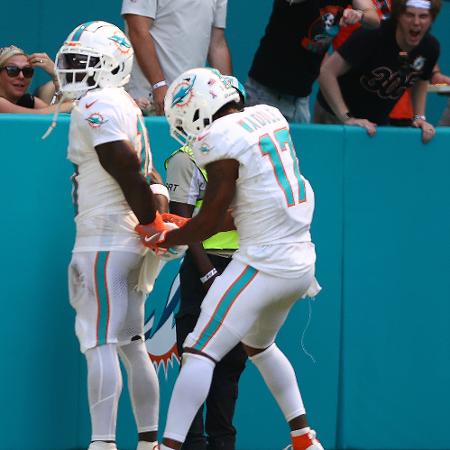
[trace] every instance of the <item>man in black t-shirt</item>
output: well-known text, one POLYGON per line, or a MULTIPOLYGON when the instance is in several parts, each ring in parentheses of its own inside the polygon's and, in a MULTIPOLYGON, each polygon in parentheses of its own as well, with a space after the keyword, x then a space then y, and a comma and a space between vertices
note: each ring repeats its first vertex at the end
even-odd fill
POLYGON ((366 28, 377 28, 380 21, 372 0, 323 0, 274 0, 273 10, 264 34, 254 58, 246 86, 249 106, 262 103, 277 107, 289 122, 310 122, 309 99, 313 84, 319 74, 320 66, 332 40, 338 32, 341 26, 346 26, 359 22, 366 28), (345 7, 352 3, 355 9, 345 7))
POLYGON ((428 84, 439 55, 439 42, 428 32, 440 9, 440 0, 398 0, 393 4, 391 20, 384 22, 378 30, 358 30, 324 63, 319 76, 320 91, 318 95, 315 118, 317 123, 340 123, 365 127, 370 135, 376 134, 376 125, 387 125, 389 121, 389 113, 406 88, 411 88, 414 111, 413 126, 421 128, 423 141, 428 142, 435 134, 434 127, 425 120, 425 107, 428 84))

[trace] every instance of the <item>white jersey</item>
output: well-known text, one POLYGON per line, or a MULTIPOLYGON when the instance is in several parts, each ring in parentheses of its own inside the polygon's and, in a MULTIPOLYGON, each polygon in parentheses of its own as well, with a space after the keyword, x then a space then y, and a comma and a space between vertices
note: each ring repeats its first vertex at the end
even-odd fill
POLYGON ((128 204, 119 185, 113 177, 102 168, 94 146, 110 142, 124 140, 131 143, 142 162, 142 171, 146 177, 152 169, 152 161, 148 137, 141 111, 123 88, 107 88, 94 90, 82 97, 77 107, 72 111, 69 137, 68 158, 75 166, 75 172, 73 176, 73 198, 76 211, 76 219, 77 233, 74 251, 98 251, 121 250, 143 253, 144 249, 134 229, 138 221, 128 204))
POLYGON ((290 277, 296 276, 314 261, 301 261, 298 252, 302 244, 311 242, 310 229, 314 208, 314 193, 309 183, 300 173, 299 164, 291 138, 288 123, 277 108, 265 105, 245 108, 243 112, 230 114, 218 119, 199 136, 193 147, 196 160, 200 166, 204 166, 217 160, 234 159, 239 162, 239 175, 237 180, 235 196, 231 205, 233 217, 240 237, 240 248, 234 257, 261 270, 281 276, 290 277))

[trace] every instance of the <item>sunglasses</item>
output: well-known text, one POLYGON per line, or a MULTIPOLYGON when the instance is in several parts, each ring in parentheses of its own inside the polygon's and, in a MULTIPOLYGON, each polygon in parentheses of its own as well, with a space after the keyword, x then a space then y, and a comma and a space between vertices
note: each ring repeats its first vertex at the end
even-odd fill
POLYGON ((29 66, 28 66, 21 68, 15 65, 6 65, 8 66, 1 67, 0 70, 5 70, 8 76, 12 78, 15 77, 19 76, 20 72, 22 72, 23 76, 26 78, 30 78, 33 76, 34 72, 34 68, 29 66))

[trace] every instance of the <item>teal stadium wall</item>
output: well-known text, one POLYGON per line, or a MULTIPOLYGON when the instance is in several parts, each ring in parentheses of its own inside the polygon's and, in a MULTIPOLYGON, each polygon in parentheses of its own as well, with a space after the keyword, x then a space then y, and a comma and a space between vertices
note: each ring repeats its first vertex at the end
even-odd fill
MULTIPOLYGON (((75 3, 69 3, 62 6, 61 2, 56 0, 23 0, 20 4, 20 12, 10 20, 3 21, 0 36, 0 46, 8 45, 14 43, 22 47, 29 53, 44 51, 53 57, 70 31, 81 23, 92 20, 105 20, 115 24, 122 28, 124 24, 120 15, 121 1, 110 2, 105 0, 94 2, 87 0, 79 0, 75 3)), ((228 25, 226 33, 232 54, 235 74, 241 81, 245 82, 252 59, 265 28, 272 8, 272 0, 228 0, 228 25)), ((445 73, 450 74, 450 34, 447 27, 450 22, 450 0, 443 0, 442 10, 433 27, 433 32, 441 42, 441 53, 440 64, 442 69, 445 73)), ((437 123, 448 98, 435 94, 428 95, 427 116, 432 123, 437 123)), ((47 75, 38 70, 33 88, 48 80, 47 75)), ((318 88, 315 84, 311 98, 312 105, 318 88)))
MULTIPOLYGON (((449 264, 450 242, 450 214, 449 203, 450 129, 439 128, 436 138, 426 146, 421 143, 418 129, 380 129, 373 139, 360 129, 338 126, 295 125, 292 131, 303 174, 312 182, 316 195, 316 211, 312 230, 318 253, 317 276, 324 289, 315 302, 298 302, 277 341, 294 364, 311 421, 327 449, 390 450, 450 450, 448 419, 450 364, 450 291, 449 264), (311 323, 303 338, 303 346, 316 358, 314 364, 302 347, 302 336, 308 321, 309 307, 312 311, 311 323)), ((3 153, 0 175, 3 210, 1 228, 3 259, 1 264, 2 310, 0 333, 2 352, 0 376, 1 426, 0 450, 69 450, 86 448, 90 434, 86 395, 85 364, 73 332, 74 313, 68 303, 66 273, 73 241, 74 229, 70 190, 71 165, 66 159, 68 117, 62 117, 58 126, 46 141, 40 139, 50 122, 50 116, 2 115, 0 119, 3 153)), ((236 416, 239 450, 278 450, 288 444, 288 430, 277 407, 251 362, 241 380, 236 416)), ((165 267, 147 303, 147 332, 157 331, 148 342, 149 353, 166 359, 166 366, 158 365, 161 388, 161 431, 172 386, 178 372, 178 364, 171 350, 174 343, 172 306, 175 298, 171 285, 178 267, 174 261, 165 267)), ((169 136, 164 118, 146 119, 156 166, 161 172, 163 159, 178 145, 169 136)), ((118 421, 118 443, 121 450, 134 450, 137 438, 127 395, 123 395, 118 421)))

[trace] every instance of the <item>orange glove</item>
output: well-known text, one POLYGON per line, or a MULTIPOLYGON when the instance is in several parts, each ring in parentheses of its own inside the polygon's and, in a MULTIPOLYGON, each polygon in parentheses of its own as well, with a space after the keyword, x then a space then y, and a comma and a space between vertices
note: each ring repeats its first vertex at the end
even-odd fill
POLYGON ((180 216, 175 214, 167 213, 163 213, 161 216, 163 221, 175 224, 179 228, 185 225, 190 219, 190 218, 180 216))
POLYGON ((157 247, 164 241, 165 235, 169 229, 164 223, 161 214, 157 211, 156 216, 154 221, 148 224, 139 224, 135 227, 135 231, 139 234, 144 245, 160 253, 164 253, 168 250, 157 247))
MULTIPOLYGON (((164 222, 162 217, 165 215, 161 215, 157 212, 155 219, 152 223, 144 225, 139 224, 135 227, 135 231, 139 234, 144 245, 150 249, 158 256, 167 261, 183 257, 188 247, 185 245, 178 245, 167 249, 158 246, 163 243, 166 235, 168 231, 178 228, 176 224, 168 221, 164 222)), ((175 215, 170 215, 183 220, 184 218, 175 215)), ((187 219, 183 222, 186 223, 187 219)))

